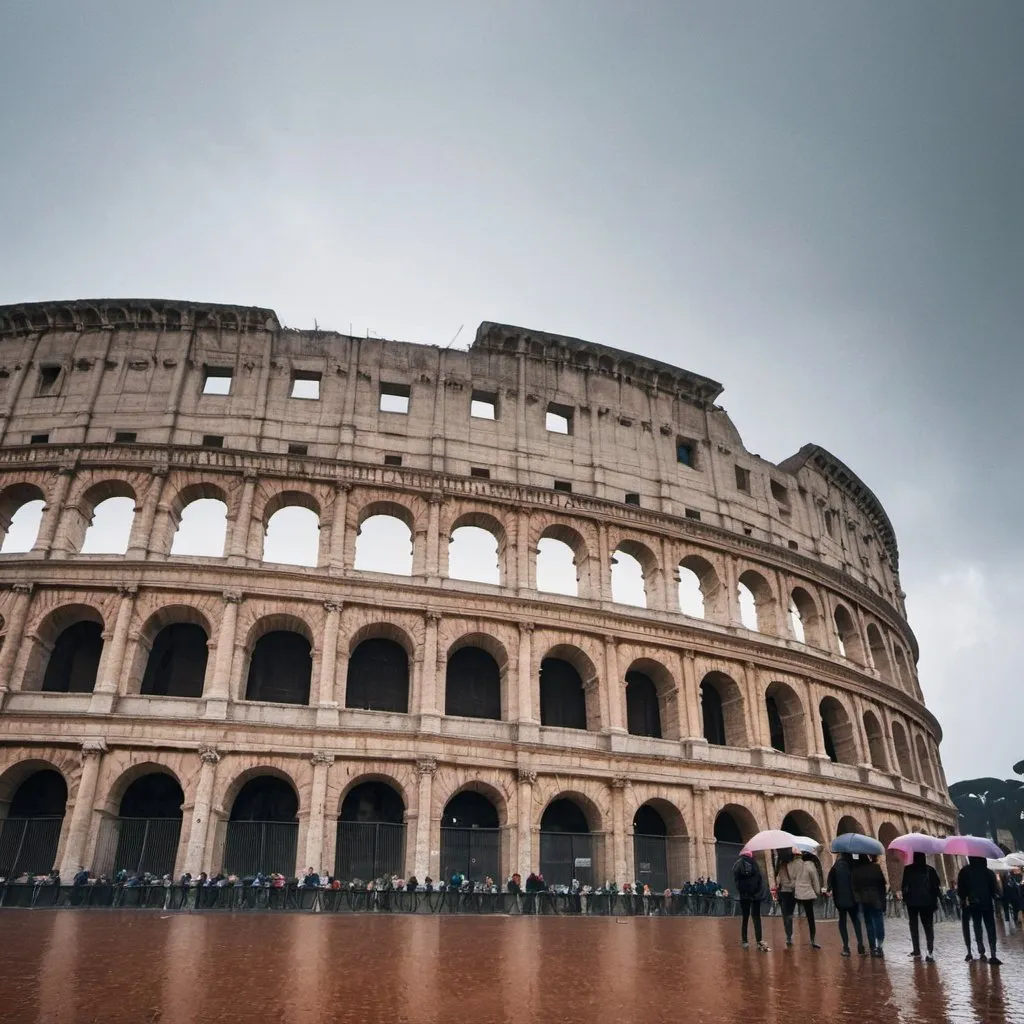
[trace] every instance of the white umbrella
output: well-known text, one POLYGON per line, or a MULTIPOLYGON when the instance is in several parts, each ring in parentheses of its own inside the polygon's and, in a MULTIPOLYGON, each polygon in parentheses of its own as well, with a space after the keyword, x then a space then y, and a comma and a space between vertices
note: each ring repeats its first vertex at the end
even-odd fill
POLYGON ((820 843, 812 838, 804 836, 795 836, 793 845, 802 852, 806 852, 814 854, 821 847, 820 843))
POLYGON ((795 847, 798 837, 784 830, 765 830, 758 833, 743 845, 743 852, 755 852, 780 849, 791 849, 795 847))
POLYGON ((1008 872, 1013 870, 1013 866, 1007 863, 1005 859, 993 859, 989 858, 986 862, 989 869, 998 872, 1008 872))
POLYGON ((1019 852, 1015 852, 1007 855, 1004 859, 1005 863, 1011 867, 1019 867, 1024 868, 1024 853, 1019 852))

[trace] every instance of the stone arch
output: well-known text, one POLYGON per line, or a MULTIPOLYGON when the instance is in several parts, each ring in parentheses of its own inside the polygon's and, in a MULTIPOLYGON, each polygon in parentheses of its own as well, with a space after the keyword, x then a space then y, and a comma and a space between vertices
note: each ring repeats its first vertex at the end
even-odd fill
POLYGON ((140 474, 127 474, 121 478, 110 478, 98 473, 81 474, 77 477, 69 499, 64 506, 60 531, 62 550, 71 553, 108 553, 121 554, 126 553, 134 519, 139 488, 144 485, 140 474), (122 509, 122 515, 118 516, 118 506, 104 506, 113 513, 110 524, 106 524, 107 514, 102 515, 100 524, 95 523, 100 506, 114 499, 128 499, 131 503, 131 513, 129 517, 127 506, 122 509), (111 530, 113 538, 109 543, 100 543, 103 538, 94 531, 94 542, 89 541, 89 533, 93 526, 111 530))
POLYGON ((863 714, 863 722, 871 763, 873 767, 881 771, 889 771, 889 766, 884 733, 878 717, 872 709, 866 709, 863 714))
POLYGON ((794 586, 790 595, 790 618, 795 638, 802 643, 821 649, 827 649, 823 633, 823 620, 816 601, 810 592, 804 586, 794 586), (799 629, 796 628, 796 622, 800 623, 799 629))
POLYGON ((225 817, 223 852, 223 871, 247 877, 258 872, 278 872, 291 876, 295 875, 299 819, 302 803, 299 789, 290 773, 272 765, 260 764, 242 771, 229 782, 225 791, 225 817))
POLYGON ((652 797, 638 804, 631 817, 633 838, 634 877, 639 884, 649 884, 653 893, 657 893, 680 885, 691 878, 689 867, 689 837, 684 815, 672 801, 662 797, 652 797))
POLYGON ((305 620, 292 613, 279 613, 262 616, 253 623, 248 632, 244 649, 246 653, 242 677, 245 681, 242 699, 302 705, 309 703, 311 693, 314 634, 305 620))
POLYGON ((897 678, 900 685, 904 691, 910 694, 914 694, 913 674, 909 666, 909 661, 905 654, 903 649, 900 644, 895 643, 893 647, 895 669, 897 678))
POLYGON ((827 846, 827 837, 824 829, 812 813, 804 809, 794 808, 782 817, 780 828, 795 835, 807 837, 815 840, 825 847, 827 846))
POLYGON ((448 647, 445 664, 445 714, 499 720, 507 717, 508 700, 506 691, 509 659, 507 650, 499 640, 488 634, 470 632, 462 635, 448 647))
POLYGON ((901 834, 898 828, 891 821, 886 821, 879 826, 877 838, 886 849, 885 862, 886 873, 890 888, 896 891, 900 890, 904 865, 902 855, 896 851, 888 851, 889 844, 901 834))
POLYGON ((760 572, 748 568, 739 575, 737 585, 740 599, 741 617, 742 624, 748 629, 765 634, 775 633, 774 622, 774 610, 775 598, 771 587, 767 580, 760 572))
POLYGON ((640 607, 657 607, 662 605, 661 595, 664 591, 663 575, 659 560, 648 545, 634 538, 624 536, 609 545, 612 551, 611 584, 612 600, 618 603, 633 604, 640 607), (623 555, 628 556, 639 570, 639 579, 634 579, 632 573, 620 571, 626 564, 623 555), (617 589, 616 578, 619 582, 617 589))
POLYGON ((212 646, 212 625, 204 609, 191 605, 167 604, 152 611, 139 628, 133 632, 134 643, 126 681, 126 693, 150 693, 163 695, 201 697, 204 688, 207 670, 210 666, 209 651, 212 646), (147 675, 156 672, 156 667, 150 665, 154 656, 167 665, 169 686, 162 687, 155 678, 147 679, 147 675), (177 626, 188 626, 203 633, 202 649, 197 637, 176 636, 168 635, 177 626), (184 647, 175 650, 176 642, 184 643, 184 647))
POLYGON ((680 610, 693 617, 701 618, 720 623, 728 622, 729 612, 729 602, 728 595, 720 574, 711 561, 697 553, 688 553, 682 557, 678 563, 678 574, 680 578, 679 599, 680 610), (699 592, 699 607, 692 587, 694 580, 699 592), (692 578, 689 587, 684 577, 687 573, 692 578))
POLYGON ((597 549, 580 530, 561 522, 549 522, 537 531, 533 545, 534 554, 532 580, 536 590, 547 593, 558 593, 585 598, 595 596, 591 551, 597 549), (571 565, 575 581, 568 579, 570 572, 565 556, 565 547, 572 554, 571 565))
POLYGON ((478 509, 465 509, 450 519, 446 532, 449 539, 448 545, 441 545, 439 555, 441 563, 439 569, 440 575, 447 578, 501 585, 505 584, 509 578, 508 553, 508 532, 504 522, 492 513, 478 509), (471 571, 466 564, 467 559, 484 558, 490 560, 489 547, 481 537, 457 538, 456 534, 461 530, 482 531, 493 540, 494 565, 486 565, 487 571, 471 571))
POLYGON ((446 806, 457 796, 466 792, 478 793, 487 798, 495 808, 498 818, 498 827, 505 828, 514 822, 511 811, 515 795, 500 772, 478 772, 472 769, 444 766, 435 774, 432 792, 433 805, 431 809, 432 818, 441 817, 446 806))
POLYGON ((548 649, 540 661, 538 680, 538 704, 542 725, 599 731, 602 726, 598 677, 595 663, 581 648, 570 643, 558 643, 548 649))
POLYGON ((340 817, 346 801, 351 793, 359 787, 367 783, 379 783, 390 787, 398 796, 406 813, 414 806, 415 787, 411 769, 404 765, 382 765, 358 765, 355 773, 344 781, 328 799, 327 804, 336 808, 336 814, 340 817))
POLYGON ((353 532, 352 566, 357 570, 410 576, 422 573, 418 545, 416 516, 410 507, 389 498, 370 501, 356 509, 353 532))
POLYGON ((738 803, 728 803, 718 811, 713 820, 713 837, 715 846, 714 865, 715 880, 729 887, 732 880, 732 867, 739 856, 744 844, 759 830, 756 818, 750 810, 738 803))
POLYGON ((918 733, 915 738, 915 746, 921 774, 920 781, 933 789, 937 788, 934 769, 926 740, 922 734, 918 733))
POLYGON ((165 551, 172 556, 223 557, 226 553, 228 519, 231 511, 231 498, 224 488, 208 480, 202 480, 183 485, 173 496, 168 506, 167 539, 157 544, 157 550, 165 551))
POLYGON ((321 526, 322 504, 315 495, 306 490, 279 490, 266 500, 261 511, 262 539, 259 560, 266 563, 315 567, 322 563, 321 552, 323 537, 321 526), (293 509, 304 511, 292 513, 293 509))
POLYGON ((586 823, 587 829, 591 834, 604 832, 604 815, 598 803, 581 788, 570 789, 560 789, 545 800, 538 817, 538 824, 543 831, 545 815, 552 807, 560 801, 569 801, 576 805, 586 823))
POLYGON ((17 878, 24 872, 34 875, 49 873, 57 864, 60 842, 69 796, 68 780, 59 766, 46 758, 34 757, 15 762, 0 775, 0 871, 9 879, 17 878))
POLYGON ((724 672, 712 670, 705 675, 700 684, 702 734, 709 744, 736 747, 748 747, 745 705, 742 691, 737 682, 724 672))
POLYGON ((835 629, 835 633, 839 646, 840 654, 859 665, 865 665, 865 658, 863 642, 850 611, 843 604, 836 604, 833 613, 833 622, 835 629))
POLYGON ((668 668, 655 658, 642 656, 632 659, 624 675, 626 689, 627 731, 635 735, 644 735, 668 739, 680 739, 679 715, 677 705, 678 693, 676 681, 668 668), (645 696, 635 703, 632 716, 630 699, 631 687, 634 681, 640 682, 640 689, 645 696), (645 724, 649 726, 655 724, 655 715, 648 712, 655 712, 657 729, 635 730, 634 726, 645 724), (641 676, 650 683, 650 689, 640 680, 631 680, 631 676, 641 676), (651 708, 651 691, 653 691, 653 708, 651 708))
POLYGON ((52 609, 37 620, 37 625, 25 636, 27 652, 22 678, 22 689, 26 690, 75 693, 92 692, 95 685, 103 646, 104 619, 100 611, 90 604, 69 603, 52 609), (89 628, 78 628, 85 623, 89 628))
POLYGON ((127 764, 111 761, 110 769, 114 774, 107 786, 102 799, 102 809, 107 816, 118 816, 122 802, 130 787, 141 778, 153 774, 167 775, 182 791, 183 803, 185 799, 185 788, 181 777, 175 769, 164 761, 149 759, 149 752, 138 752, 139 761, 132 759, 127 764))
POLYGON ((911 781, 918 781, 918 777, 914 767, 913 757, 905 728, 901 722, 894 720, 891 724, 891 731, 896 754, 898 770, 903 777, 911 781))
POLYGON ((874 622, 868 622, 867 627, 867 639, 873 665, 883 680, 890 682, 894 682, 892 666, 884 639, 880 629, 874 622))
POLYGON ((7 817, 10 805, 18 788, 32 776, 41 771, 56 771, 64 781, 70 800, 73 781, 72 765, 56 757, 49 756, 50 752, 42 751, 38 755, 33 751, 32 756, 24 757, 24 751, 13 751, 14 759, 0 771, 0 820, 7 817))
POLYGON ((408 633, 394 622, 374 622, 357 629, 350 637, 346 687, 346 708, 408 714, 411 689, 411 659, 415 648, 408 633))
POLYGON ((845 814, 838 820, 836 831, 837 836, 850 833, 867 834, 864 826, 858 818, 851 814, 845 814))
POLYGON ((849 764, 857 764, 858 755, 853 723, 845 705, 836 696, 828 695, 821 700, 819 707, 821 727, 826 754, 834 762, 849 764))
POLYGON ((768 684, 765 691, 765 712, 768 718, 770 742, 772 747, 781 752, 798 756, 808 756, 806 713, 803 701, 791 685, 780 681, 773 681, 768 684))
POLYGON ((17 482, 6 486, 0 492, 0 554, 29 553, 35 546, 46 505, 46 495, 40 487, 31 482, 17 482))
POLYGON ((300 786, 285 759, 278 759, 279 764, 269 759, 259 759, 253 764, 245 768, 236 769, 219 784, 220 794, 214 805, 219 813, 225 817, 229 817, 238 797, 244 788, 250 781, 265 776, 276 778, 288 784, 295 795, 297 806, 296 814, 305 812, 304 796, 308 797, 300 786))

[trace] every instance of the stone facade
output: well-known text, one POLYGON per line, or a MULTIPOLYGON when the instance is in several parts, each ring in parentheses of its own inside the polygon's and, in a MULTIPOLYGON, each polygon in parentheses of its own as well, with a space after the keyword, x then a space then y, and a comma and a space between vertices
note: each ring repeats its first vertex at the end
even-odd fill
POLYGON ((633 817, 644 803, 656 806, 679 850, 672 880, 714 873, 715 817, 727 810, 743 830, 778 826, 791 813, 826 842, 846 817, 873 835, 956 828, 938 753, 941 729, 924 704, 916 670, 917 644, 905 618, 894 532, 880 503, 852 471, 816 445, 776 466, 746 452, 710 380, 645 358, 573 339, 484 323, 468 352, 283 328, 271 310, 133 300, 0 307, 0 535, 21 504, 39 498, 46 504, 32 551, 1 555, 0 814, 21 782, 42 767, 60 771, 69 790, 57 855, 64 874, 91 860, 103 818, 115 816, 127 785, 150 770, 173 775, 185 795, 176 870, 218 867, 233 800, 246 780, 268 772, 290 782, 298 796, 297 866, 332 864, 341 801, 361 780, 388 780, 405 803, 407 872, 438 875, 439 824, 447 801, 468 787, 487 796, 499 812, 502 874, 536 867, 543 810, 560 795, 572 797, 588 817, 599 875, 634 878, 633 817), (311 644, 312 673, 306 706, 246 699, 246 665, 258 638, 279 627, 299 631, 311 644), (407 713, 353 709, 346 700, 349 658, 359 641, 389 637, 405 648, 411 663, 407 713), (139 686, 157 630, 176 621, 201 625, 210 649, 200 697, 145 695, 139 686), (502 670, 499 720, 445 715, 446 662, 469 639, 489 650, 502 670), (90 692, 48 692, 42 683, 57 635, 80 619, 102 625, 102 654, 90 692), (356 538, 365 519, 384 510, 408 524, 414 542, 411 577, 355 570, 356 538), (261 561, 264 530, 273 512, 298 503, 320 517, 318 566, 278 566, 261 561), (541 661, 553 654, 575 666, 586 692, 587 729, 545 726, 538 696, 541 661), (228 506, 223 557, 172 556, 170 544, 188 503, 212 496, 228 506), (484 526, 498 539, 500 585, 465 582, 448 577, 448 539, 460 525, 484 526), (111 495, 133 498, 135 513, 125 555, 90 555, 79 550, 97 504, 111 495), (538 592, 536 552, 545 537, 573 548, 579 583, 578 597, 538 592), (643 672, 657 688, 661 738, 628 732, 626 674, 643 672), (613 603, 609 571, 616 550, 632 555, 643 566, 647 608, 613 603), (721 701, 726 743, 708 741, 700 684, 710 679, 721 701), (679 611, 679 567, 700 577, 704 619, 679 611), (738 590, 742 581, 756 598, 757 630, 742 626, 738 590), (318 380, 319 400, 290 398, 295 380, 318 380), (231 377, 228 395, 203 393, 210 371, 231 377), (407 413, 381 411, 381 392, 408 399, 407 413), (493 406, 494 420, 469 416, 474 398, 493 406), (548 412, 563 418, 566 434, 546 429, 548 412), (779 713, 775 736, 765 708, 768 697, 779 713), (799 608, 804 640, 795 633, 790 604, 799 608))

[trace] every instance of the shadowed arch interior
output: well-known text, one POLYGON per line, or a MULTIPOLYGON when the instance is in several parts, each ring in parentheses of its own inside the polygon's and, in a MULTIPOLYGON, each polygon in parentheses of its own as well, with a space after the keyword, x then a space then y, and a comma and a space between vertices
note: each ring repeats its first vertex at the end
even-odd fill
POLYGON ((643 672, 630 671, 626 673, 626 695, 627 727, 629 734, 656 738, 662 738, 661 718, 657 688, 653 680, 643 672))
POLYGON ((61 773, 54 769, 43 769, 28 776, 16 789, 7 810, 6 818, 64 817, 68 792, 66 783, 61 773))
POLYGON ((208 638, 205 630, 196 623, 178 622, 163 627, 154 640, 148 659, 140 690, 141 694, 196 698, 201 697, 208 658, 208 638))
POLYGON ((297 820, 298 798, 293 787, 284 779, 271 775, 258 775, 245 783, 234 799, 230 813, 230 821, 293 822, 297 820))
POLYGON ((550 657, 542 660, 540 670, 541 725, 587 730, 586 698, 582 680, 576 668, 569 662, 560 658, 550 657))
POLYGON ((803 704, 793 689, 785 683, 773 682, 766 688, 765 706, 769 727, 770 742, 773 748, 781 752, 801 756, 808 755, 803 704))
POLYGON ((395 641, 384 637, 371 637, 360 642, 350 655, 347 674, 346 708, 402 713, 407 713, 409 705, 409 666, 408 655, 404 647, 395 641))
POLYGON ((79 621, 65 628, 59 635, 50 654, 41 689, 46 692, 81 693, 93 692, 103 647, 102 626, 95 621, 79 621))
POLYGON ((245 877, 261 873, 277 872, 290 876, 295 875, 296 863, 298 797, 291 783, 277 776, 265 774, 252 777, 244 784, 233 801, 226 829, 223 871, 245 877))
POLYGON ((373 879, 403 872, 406 828, 404 822, 405 807, 401 796, 395 788, 386 782, 378 780, 368 780, 353 787, 343 799, 338 821, 335 862, 335 876, 341 879, 373 879))
POLYGON ((857 754, 853 725, 843 705, 835 697, 825 697, 820 703, 820 723, 826 754, 834 762, 856 764, 857 754))
POLYGON ((25 777, 13 794, 5 815, 0 821, 0 872, 7 878, 17 877, 24 871, 34 874, 46 874, 54 867, 68 794, 66 782, 60 772, 50 768, 43 768, 25 777))
POLYGON ((119 803, 117 818, 104 818, 98 837, 94 870, 105 873, 124 870, 130 874, 150 873, 158 876, 172 873, 174 868, 183 817, 184 794, 178 781, 171 775, 161 772, 150 772, 134 779, 125 790, 119 803))
POLYGON ((136 779, 127 787, 120 801, 118 813, 121 818, 181 818, 184 795, 180 785, 172 776, 161 772, 152 772, 136 779))
POLYGON ((312 655, 310 641, 300 633, 290 630, 272 630, 259 637, 254 646, 249 666, 245 699, 250 700, 305 705, 309 703, 312 662, 312 655))
POLYGON ((464 646, 452 653, 448 659, 446 668, 445 715, 501 720, 501 672, 497 662, 489 652, 474 646, 464 646))

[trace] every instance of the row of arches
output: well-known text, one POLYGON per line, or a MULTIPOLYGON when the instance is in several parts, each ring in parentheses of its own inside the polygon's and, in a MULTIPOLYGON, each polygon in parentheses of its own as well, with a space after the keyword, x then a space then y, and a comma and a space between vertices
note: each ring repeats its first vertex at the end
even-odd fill
MULTIPOLYGON (((85 488, 65 506, 60 532, 61 553, 222 557, 231 554, 265 563, 313 567, 336 563, 333 531, 351 529, 354 539, 351 552, 342 539, 340 557, 355 570, 410 576, 426 572, 458 580, 502 586, 526 586, 545 593, 604 599, 621 604, 665 610, 783 638, 843 657, 911 693, 918 693, 911 661, 901 643, 880 624, 807 583, 785 586, 774 574, 741 564, 736 570, 716 557, 690 553, 671 561, 670 546, 625 536, 607 541, 607 572, 593 552, 598 545, 592 524, 541 521, 526 530, 534 558, 519 566, 516 548, 519 525, 510 531, 498 515, 478 509, 454 509, 438 527, 449 537, 431 560, 429 538, 419 531, 417 509, 383 497, 345 504, 345 510, 328 509, 334 518, 323 536, 321 528, 327 497, 299 490, 277 490, 263 496, 259 508, 246 513, 244 496, 203 480, 183 486, 148 527, 149 536, 136 536, 138 519, 144 529, 146 515, 129 480, 103 480, 85 488), (245 519, 260 523, 258 535, 245 519)), ((40 540, 45 498, 36 484, 18 483, 0 491, 0 554, 33 551, 40 540)))

